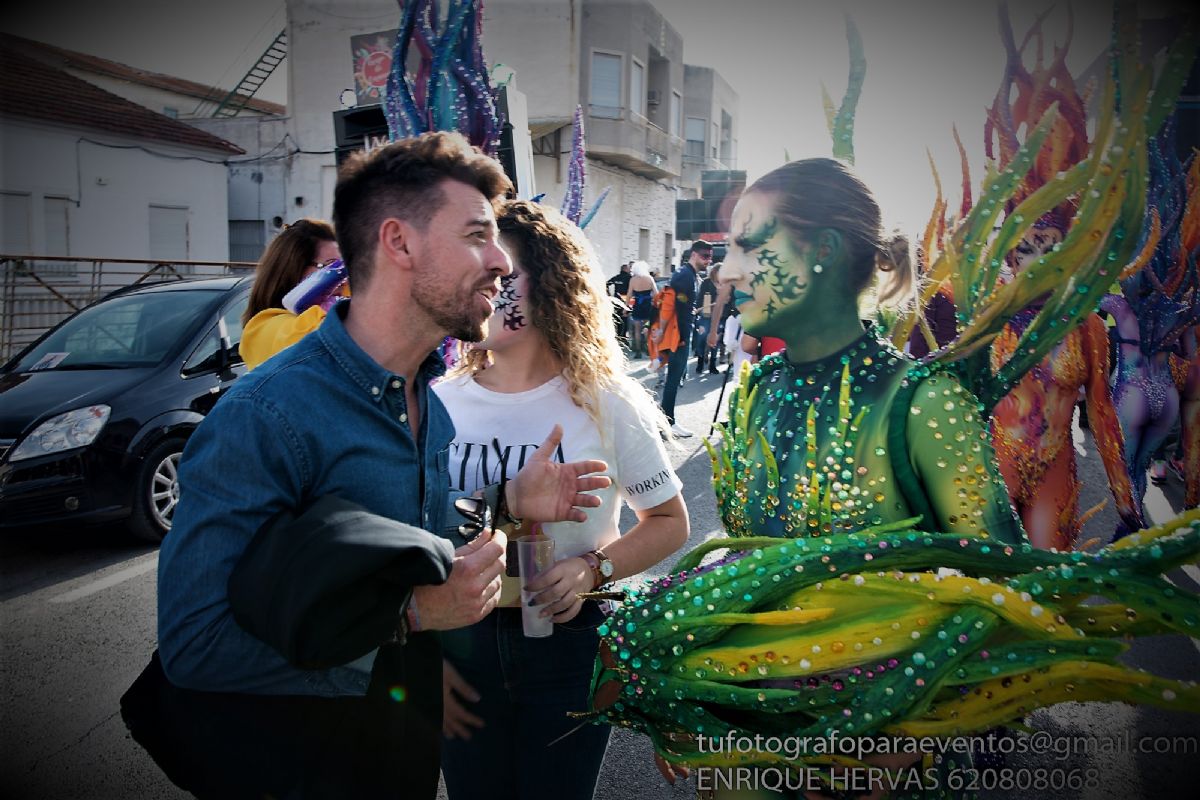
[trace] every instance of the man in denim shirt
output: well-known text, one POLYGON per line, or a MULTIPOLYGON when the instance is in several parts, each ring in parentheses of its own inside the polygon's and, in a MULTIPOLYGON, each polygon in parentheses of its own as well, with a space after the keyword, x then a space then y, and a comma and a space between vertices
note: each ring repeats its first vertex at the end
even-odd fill
MULTIPOLYGON (((405 698, 412 685, 387 688, 392 708, 438 703, 431 741, 412 741, 416 725, 395 724, 363 698, 384 650, 328 670, 302 670, 234 622, 226 589, 231 572, 255 534, 279 512, 297 511, 321 496, 336 495, 374 513, 428 531, 440 532, 448 522, 447 449, 454 433, 450 418, 427 384, 442 368, 430 354, 447 335, 468 341, 482 340, 501 276, 511 273, 510 261, 498 242, 492 203, 512 187, 499 166, 456 134, 432 133, 351 158, 336 187, 334 219, 354 298, 337 304, 318 330, 241 379, 193 434, 180 465, 181 501, 159 562, 159 646, 164 672, 174 686, 256 701, 267 695, 292 723, 277 735, 298 739, 290 748, 295 763, 242 776, 242 790, 285 796, 395 794, 432 796, 437 779, 436 735, 440 722, 440 697, 405 698)), ((451 629, 481 620, 497 602, 505 546, 503 534, 486 532, 456 552, 449 580, 441 586, 415 586, 406 619, 412 631, 451 629)), ((600 500, 583 492, 608 485, 603 462, 556 464, 548 458, 562 432, 558 428, 507 490, 509 514, 543 520, 581 519, 600 500)), ((437 647, 435 634, 414 633, 402 649, 437 647)))

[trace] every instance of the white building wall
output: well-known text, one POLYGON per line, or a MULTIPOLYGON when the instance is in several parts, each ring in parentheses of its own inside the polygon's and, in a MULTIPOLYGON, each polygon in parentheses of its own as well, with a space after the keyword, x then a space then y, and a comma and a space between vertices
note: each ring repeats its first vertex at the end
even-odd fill
POLYGON ((307 216, 329 219, 333 216, 328 173, 335 165, 335 139, 332 114, 342 108, 340 94, 354 86, 350 38, 355 35, 378 32, 398 27, 401 12, 394 0, 345 0, 334 6, 324 0, 286 0, 288 19, 288 130, 296 147, 307 152, 294 155, 288 187, 288 218, 307 216))
POLYGON ((520 89, 528 97, 528 118, 534 124, 550 120, 569 120, 580 100, 580 42, 583 18, 581 0, 488 0, 484 7, 483 45, 485 57, 492 63, 502 63, 515 70, 522 77, 520 89))
POLYGON ((232 118, 189 119, 187 123, 237 145, 245 151, 245 155, 231 156, 229 160, 228 214, 230 220, 263 220, 269 222, 279 216, 283 222, 292 222, 298 216, 290 212, 289 179, 293 157, 286 157, 291 148, 287 139, 289 120, 281 117, 239 117, 232 118))
MULTIPOLYGON (((648 231, 648 254, 646 259, 652 270, 657 269, 663 275, 669 274, 674 254, 667 249, 666 237, 674 238, 675 206, 675 189, 644 178, 589 157, 586 162, 585 212, 608 186, 611 190, 597 214, 584 231, 595 249, 605 276, 617 273, 621 264, 639 258, 640 228, 648 231)), ((560 160, 561 169, 556 169, 556 160, 549 157, 534 157, 539 192, 547 194, 542 202, 560 209, 566 188, 565 181, 566 157, 560 160)))
POLYGON ((90 131, 64 129, 13 118, 3 119, 1 191, 30 194, 32 255, 65 255, 104 258, 150 259, 149 209, 151 205, 188 208, 188 259, 223 261, 228 256, 227 173, 221 161, 227 154, 90 131), (68 231, 69 253, 46 253, 44 202, 45 197, 68 197, 68 231), (116 149, 91 142, 128 148, 133 145, 177 158, 157 156, 140 149, 116 149), (93 142, 80 141, 82 135, 93 142))
MULTIPOLYGON (((305 151, 321 151, 316 155, 294 155, 287 184, 288 219, 304 215, 331 218, 332 151, 335 145, 332 114, 341 108, 340 94, 353 85, 350 37, 398 27, 401 12, 392 0, 347 0, 330 13, 328 4, 312 0, 287 0, 289 45, 288 70, 288 130, 295 146, 305 151)), ((483 37, 484 54, 490 66, 500 62, 516 70, 519 90, 527 96, 528 120, 569 119, 580 97, 579 46, 583 17, 580 0, 491 0, 485 6, 483 37)), ((675 189, 589 158, 586 200, 590 204, 607 185, 614 187, 599 214, 587 230, 607 274, 614 274, 621 264, 638 256, 639 227, 649 228, 649 263, 653 269, 669 270, 666 234, 673 235, 675 189)), ((568 152, 560 159, 534 157, 535 193, 547 193, 546 201, 557 207, 561 204, 568 152)), ((570 150, 570 127, 562 133, 563 148, 570 150)), ((240 139, 230 139, 249 150, 240 139)))

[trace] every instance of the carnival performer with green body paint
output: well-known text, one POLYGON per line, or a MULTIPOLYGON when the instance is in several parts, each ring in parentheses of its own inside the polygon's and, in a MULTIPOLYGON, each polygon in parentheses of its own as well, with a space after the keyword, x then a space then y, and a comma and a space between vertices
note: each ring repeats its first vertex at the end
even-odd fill
POLYGON ((892 274, 892 286, 881 298, 911 295, 912 276, 898 274, 883 240, 880 211, 866 186, 838 160, 812 159, 790 163, 762 177, 741 199, 732 218, 733 237, 721 278, 733 285, 732 298, 747 334, 784 338, 788 350, 757 364, 734 398, 744 429, 758 435, 730 438, 722 456, 716 491, 730 535, 804 536, 846 532, 921 515, 930 529, 968 534, 1016 545, 1024 539, 995 466, 979 404, 955 378, 920 368, 862 324, 857 302, 880 268, 892 274))
MULTIPOLYGON (((1091 157, 1025 199, 997 230, 999 218, 1056 121, 1051 108, 1002 172, 988 169, 977 205, 952 230, 930 269, 933 282, 951 280, 964 317, 960 338, 926 362, 914 363, 864 329, 856 302, 880 263, 880 212, 866 187, 838 161, 812 159, 786 164, 750 186, 735 209, 722 279, 730 283, 747 333, 784 337, 788 350, 753 367, 730 400, 730 421, 713 461, 717 501, 730 538, 710 541, 683 558, 670 575, 628 592, 621 608, 606 621, 592 691, 597 720, 646 732, 660 757, 673 765, 781 767, 793 774, 859 765, 848 751, 818 744, 892 736, 952 738, 1023 720, 1030 710, 1066 701, 1120 700, 1200 713, 1200 692, 1194 682, 1168 680, 1119 664, 1128 636, 1200 633, 1200 598, 1161 576, 1200 555, 1200 514, 1193 512, 1092 553, 1042 551, 1025 541, 996 470, 984 412, 1098 303, 1106 270, 1133 262, 1145 197, 1145 135, 1157 129, 1195 50, 1194 35, 1173 46, 1158 84, 1136 55, 1135 17, 1125 6, 1118 20, 1117 81, 1109 81, 1091 157), (1080 197, 1078 212, 1061 246, 1006 286, 995 281, 1000 264, 1042 213, 1072 195, 1080 197), (1041 296, 1045 307, 1002 370, 991 373, 986 349, 1013 313, 1041 296), (809 743, 801 752, 720 747, 718 742, 759 735, 809 743)), ((937 796, 955 789, 920 767, 889 772, 898 780, 891 796, 937 796)), ((917 754, 891 752, 888 767, 907 767, 917 754)), ((911 321, 893 333, 901 341, 912 331, 911 321)))

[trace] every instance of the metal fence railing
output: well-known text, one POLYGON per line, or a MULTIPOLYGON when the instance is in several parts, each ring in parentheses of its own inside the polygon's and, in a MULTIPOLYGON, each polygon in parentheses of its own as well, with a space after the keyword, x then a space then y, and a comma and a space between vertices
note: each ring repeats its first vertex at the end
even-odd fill
POLYGON ((177 261, 76 257, 60 257, 0 254, 0 363, 4 363, 48 329, 90 303, 121 287, 136 284, 228 275, 252 274, 255 262, 177 261))

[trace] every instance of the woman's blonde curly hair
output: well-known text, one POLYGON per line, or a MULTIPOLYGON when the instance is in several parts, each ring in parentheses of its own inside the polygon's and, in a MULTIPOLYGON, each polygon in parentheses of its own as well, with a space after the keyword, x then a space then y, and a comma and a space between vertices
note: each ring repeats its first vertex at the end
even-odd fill
MULTIPOLYGON (((526 317, 545 338, 555 356, 559 359, 571 398, 599 425, 602 393, 616 389, 655 420, 659 415, 652 399, 641 385, 626 376, 627 362, 616 338, 611 309, 590 243, 578 227, 553 208, 524 200, 511 200, 497 207, 497 223, 505 245, 528 277, 524 300, 526 317)), ((478 345, 470 345, 454 374, 476 374, 488 366, 489 352, 478 345)))

